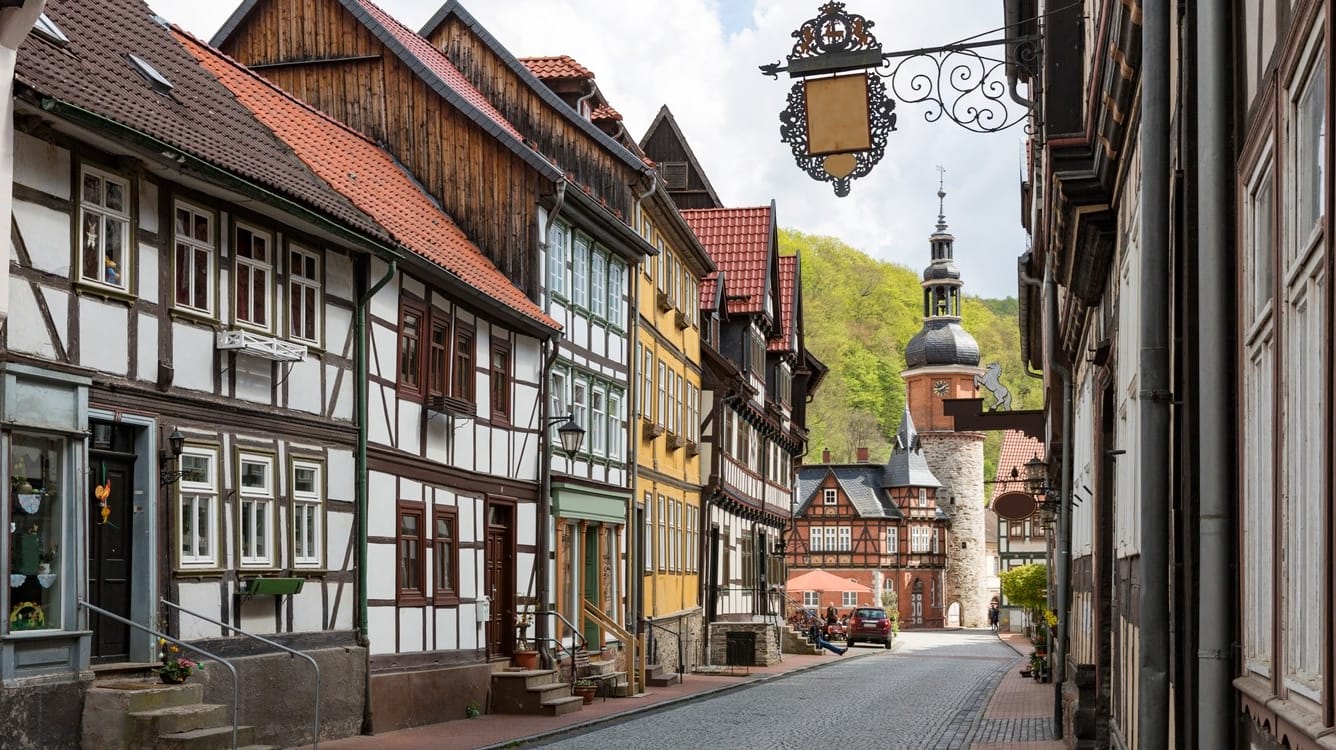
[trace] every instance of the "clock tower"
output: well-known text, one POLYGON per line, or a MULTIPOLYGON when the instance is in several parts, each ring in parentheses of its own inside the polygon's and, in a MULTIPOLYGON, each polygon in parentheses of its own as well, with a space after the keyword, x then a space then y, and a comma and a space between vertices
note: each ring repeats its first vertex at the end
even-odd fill
POLYGON ((952 519, 944 602, 948 626, 985 627, 988 602, 985 580, 983 449, 985 435, 981 432, 955 432, 953 419, 945 414, 943 400, 950 398, 976 398, 975 377, 983 374, 977 342, 961 327, 962 280, 953 258, 953 236, 948 233, 944 215, 944 190, 939 187, 939 213, 935 231, 930 237, 931 264, 923 271, 923 327, 905 346, 906 370, 902 375, 906 384, 907 406, 917 427, 930 470, 943 485, 937 496, 938 506, 952 519))

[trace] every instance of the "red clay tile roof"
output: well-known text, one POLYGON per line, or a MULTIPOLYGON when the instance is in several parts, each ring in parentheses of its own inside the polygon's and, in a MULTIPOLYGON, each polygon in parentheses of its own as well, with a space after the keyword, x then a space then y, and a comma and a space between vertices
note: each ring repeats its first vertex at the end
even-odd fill
POLYGON ((595 79, 595 74, 567 54, 557 56, 526 57, 518 59, 538 78, 544 80, 577 79, 595 79))
POLYGON ((181 32, 180 38, 186 49, 235 94, 237 100, 292 148, 297 156, 341 193, 383 226, 399 243, 457 276, 480 292, 553 330, 560 330, 561 326, 545 314, 516 287, 481 253, 464 232, 423 193, 418 186, 382 148, 349 128, 293 98, 207 45, 181 32))
POLYGON ((607 120, 616 121, 622 121, 623 117, 619 112, 609 105, 605 103, 596 107, 592 112, 590 116, 591 121, 598 122, 607 120))
POLYGON ((232 174, 265 187, 288 200, 294 201, 380 242, 390 241, 384 230, 316 176, 269 132, 184 50, 167 29, 153 20, 153 13, 140 0, 100 0, 96 2, 48 2, 44 11, 71 39, 67 47, 59 48, 31 33, 18 49, 15 77, 17 84, 148 136, 232 174), (170 96, 154 92, 126 58, 130 53, 148 62, 175 86, 170 96))
POLYGON ((997 464, 995 479, 990 497, 990 503, 1000 495, 1010 491, 1025 491, 1026 463, 1037 456, 1043 459, 1044 447, 1041 441, 1029 437, 1020 431, 1009 430, 1004 433, 997 464), (1013 467, 1016 472, 1016 477, 1012 478, 1013 467))
POLYGON ((523 141, 523 136, 463 75, 444 54, 423 37, 405 26, 368 0, 349 0, 354 4, 363 8, 371 17, 378 24, 415 57, 432 73, 457 94, 518 140, 523 141))
POLYGON ((790 343, 795 323, 794 289, 798 266, 798 255, 791 256, 779 256, 780 310, 781 336, 770 340, 767 345, 767 350, 777 352, 792 351, 790 343))
POLYGON ((700 305, 702 310, 714 310, 718 306, 717 293, 720 287, 720 273, 717 271, 712 271, 703 278, 700 285, 700 305))
POLYGON ((727 310, 731 313, 763 313, 765 309, 765 296, 768 291, 768 266, 771 249, 771 206, 747 208, 694 209, 681 211, 683 217, 702 243, 719 269, 727 274, 727 310))

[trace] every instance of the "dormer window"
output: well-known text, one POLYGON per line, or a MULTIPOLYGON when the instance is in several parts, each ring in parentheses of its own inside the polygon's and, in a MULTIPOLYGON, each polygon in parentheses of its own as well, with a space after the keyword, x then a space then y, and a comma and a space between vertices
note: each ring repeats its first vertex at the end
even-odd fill
POLYGON ((70 43, 69 39, 57 25, 43 12, 32 29, 42 37, 55 44, 62 47, 66 46, 70 43))

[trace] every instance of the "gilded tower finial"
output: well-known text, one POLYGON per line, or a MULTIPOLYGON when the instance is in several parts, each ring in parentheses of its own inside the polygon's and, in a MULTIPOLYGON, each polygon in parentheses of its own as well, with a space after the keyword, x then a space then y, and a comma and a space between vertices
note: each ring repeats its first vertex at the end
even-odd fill
POLYGON ((937 165, 936 168, 939 173, 939 188, 937 195, 939 198, 939 211, 938 220, 936 228, 938 232, 944 232, 947 227, 944 217, 944 198, 946 194, 944 190, 944 180, 945 168, 941 165, 937 165))

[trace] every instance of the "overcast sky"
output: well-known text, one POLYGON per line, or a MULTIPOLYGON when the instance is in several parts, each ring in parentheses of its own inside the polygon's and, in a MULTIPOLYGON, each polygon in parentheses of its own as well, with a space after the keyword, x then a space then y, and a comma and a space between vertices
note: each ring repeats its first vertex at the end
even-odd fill
MULTIPOLYGON (((1027 247, 1018 212, 1024 138, 1019 126, 999 134, 977 135, 947 121, 925 122, 925 105, 897 104, 897 130, 890 134, 883 161, 866 177, 853 181, 849 197, 836 198, 830 183, 814 181, 795 165, 789 146, 779 140, 779 119, 791 82, 762 76, 756 66, 783 60, 792 47, 791 33, 816 14, 821 0, 674 0, 670 2, 627 2, 623 0, 472 0, 463 6, 517 57, 568 54, 593 71, 603 94, 624 117, 626 127, 639 141, 661 105, 667 103, 725 206, 758 206, 776 200, 779 225, 809 233, 834 236, 869 254, 921 271, 930 260, 928 241, 938 214, 938 164, 945 168, 945 211, 967 294, 989 297, 1016 296, 1015 258, 1027 247)), ((872 30, 886 51, 941 45, 1001 26, 1003 0, 940 0, 894 4, 881 0, 848 0, 846 9, 876 23, 872 30)), ((211 38, 240 1, 148 0, 156 12, 205 40, 211 38)), ((442 4, 434 0, 378 0, 381 7, 412 29, 419 29, 442 4)))

